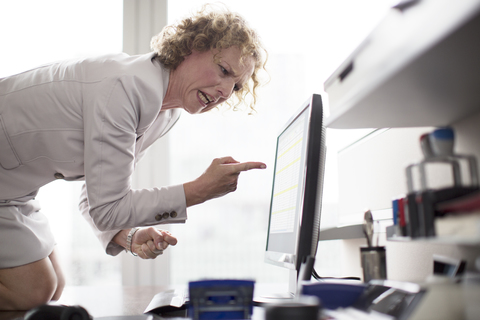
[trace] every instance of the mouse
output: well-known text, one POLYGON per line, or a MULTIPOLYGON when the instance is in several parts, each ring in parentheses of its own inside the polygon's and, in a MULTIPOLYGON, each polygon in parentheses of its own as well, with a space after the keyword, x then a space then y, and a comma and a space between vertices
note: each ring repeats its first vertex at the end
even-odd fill
POLYGON ((25 320, 93 320, 93 317, 88 313, 86 309, 80 306, 53 305, 46 304, 32 309, 27 312, 24 317, 25 320))

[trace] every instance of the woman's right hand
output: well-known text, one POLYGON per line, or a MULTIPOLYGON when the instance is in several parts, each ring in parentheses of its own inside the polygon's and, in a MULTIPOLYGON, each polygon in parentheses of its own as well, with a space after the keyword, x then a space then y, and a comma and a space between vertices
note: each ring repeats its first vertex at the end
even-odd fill
POLYGON ((139 257, 143 259, 155 259, 159 255, 163 254, 163 250, 165 250, 169 245, 173 246, 177 244, 177 239, 173 236, 168 231, 156 229, 155 227, 144 227, 146 228, 141 228, 136 231, 132 239, 131 250, 139 257))
POLYGON ((186 199, 187 207, 202 203, 208 200, 226 195, 231 192, 236 190, 238 179, 240 172, 255 169, 265 169, 266 165, 261 162, 245 162, 241 163, 235 160, 231 157, 215 158, 211 164, 201 176, 195 180, 184 184, 184 188, 186 199))

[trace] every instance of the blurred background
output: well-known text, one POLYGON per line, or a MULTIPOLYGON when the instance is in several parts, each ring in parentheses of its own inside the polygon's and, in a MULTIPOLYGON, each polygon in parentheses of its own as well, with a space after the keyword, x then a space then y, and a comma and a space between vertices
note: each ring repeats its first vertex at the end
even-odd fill
MULTIPOLYGON (((108 257, 77 210, 78 199, 81 183, 57 181, 42 188, 38 196, 55 232, 68 285, 183 284, 191 280, 212 277, 252 278, 259 282, 285 282, 288 270, 263 263, 265 247, 276 138, 280 128, 313 92, 324 95, 323 83, 351 53, 377 24, 395 1, 381 0, 328 0, 266 1, 250 0, 236 1, 224 0, 223 4, 244 16, 251 26, 258 31, 268 52, 269 83, 260 89, 256 112, 250 115, 248 110, 234 111, 224 107, 206 114, 192 116, 184 112, 179 122, 163 140, 161 151, 152 152, 144 162, 149 163, 148 174, 139 175, 134 182, 136 186, 165 185, 180 184, 197 178, 216 157, 231 156, 240 161, 263 161, 269 167, 265 170, 255 170, 241 173, 237 191, 226 196, 188 209, 187 224, 166 227, 178 238, 179 244, 154 261, 139 261, 122 252, 119 257, 108 257), (167 162, 168 173, 156 173, 154 165, 160 161, 167 162)), ((56 60, 124 51, 124 23, 127 9, 142 1, 102 0, 0 0, 0 78, 10 75, 56 60)), ((328 129, 327 134, 327 159, 321 227, 336 226, 338 197, 336 158, 338 151, 364 133, 364 130, 340 130, 328 129)), ((174 23, 199 8, 206 1, 190 0, 175 1, 157 0, 166 9, 167 24, 174 23)), ((330 242, 317 257, 325 261, 318 273, 327 276, 337 276, 338 249, 335 242, 330 242)), ((328 115, 328 100, 324 99, 326 111, 328 115)), ((157 30, 152 35, 146 34, 146 40, 161 30, 157 30)))

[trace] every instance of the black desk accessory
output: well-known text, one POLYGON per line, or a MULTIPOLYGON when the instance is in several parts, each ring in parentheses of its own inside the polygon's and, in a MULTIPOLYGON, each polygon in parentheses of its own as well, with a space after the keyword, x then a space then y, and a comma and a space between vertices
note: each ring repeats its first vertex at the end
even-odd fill
POLYGON ((410 316, 419 303, 425 293, 425 291, 420 285, 412 283, 400 282, 388 280, 371 280, 357 300, 351 307, 368 313, 374 311, 383 314, 391 316, 398 320, 405 320, 410 316))
POLYGON ((265 311, 265 320, 290 320, 294 319, 311 320, 315 320, 319 319, 319 315, 321 311, 321 304, 318 298, 311 296, 302 296, 291 301, 282 303, 274 304, 267 305, 265 311))
POLYGON ((463 275, 466 267, 466 261, 464 260, 447 257, 439 255, 433 255, 433 274, 439 276, 444 276, 452 278, 458 277, 463 275))
POLYGON ((53 305, 47 304, 32 309, 27 312, 24 317, 25 320, 91 320, 93 319, 87 311, 87 310, 80 306, 53 305))

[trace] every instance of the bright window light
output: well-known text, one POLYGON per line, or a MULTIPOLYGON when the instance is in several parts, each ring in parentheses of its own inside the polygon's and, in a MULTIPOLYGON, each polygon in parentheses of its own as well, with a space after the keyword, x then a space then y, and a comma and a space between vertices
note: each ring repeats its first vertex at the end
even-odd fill
MULTIPOLYGON (((179 238, 179 243, 171 250, 172 280, 173 284, 184 284, 191 280, 212 277, 254 278, 258 282, 283 282, 289 271, 265 264, 264 255, 276 138, 279 129, 297 108, 313 93, 323 94, 323 83, 378 23, 389 7, 388 1, 380 0, 359 1, 355 0, 290 1, 224 0, 224 4, 233 11, 239 12, 260 35, 269 53, 268 69, 271 80, 268 85, 260 90, 256 114, 249 116, 245 113, 220 110, 201 115, 183 114, 179 122, 171 132, 171 143, 172 183, 180 183, 194 179, 201 174, 214 158, 230 155, 239 161, 264 161, 269 169, 262 171, 254 170, 240 174, 237 191, 224 197, 190 208, 188 222, 184 225, 173 225, 171 231, 179 238)), ((335 223, 335 210, 338 199, 334 149, 340 140, 335 139, 335 133, 327 133, 327 148, 334 157, 327 160, 323 216, 327 217, 322 223, 335 223)), ((199 8, 205 2, 200 0, 169 1, 169 23, 173 23, 199 8)))
MULTIPOLYGON (((49 62, 83 56, 119 52, 122 48, 123 1, 113 0, 18 0, 14 1, 0 1, 0 78, 24 71, 49 62)), ((89 226, 79 213, 78 206, 81 183, 75 182, 56 181, 40 189, 38 197, 43 211, 49 220, 56 239, 62 266, 66 275, 67 285, 109 284, 116 285, 121 283, 120 259, 107 256, 104 252, 89 226)))

